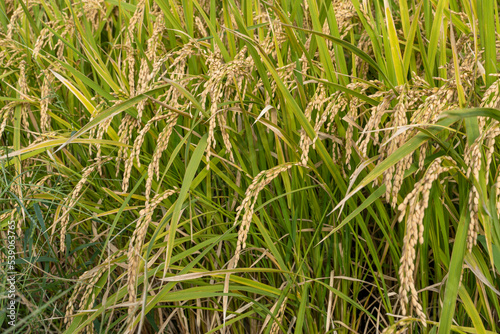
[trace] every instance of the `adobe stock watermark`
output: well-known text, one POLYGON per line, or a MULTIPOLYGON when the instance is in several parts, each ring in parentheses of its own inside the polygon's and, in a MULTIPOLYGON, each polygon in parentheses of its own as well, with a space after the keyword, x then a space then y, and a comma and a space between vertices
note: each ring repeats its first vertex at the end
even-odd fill
POLYGON ((15 244, 17 236, 15 229, 15 221, 8 221, 7 240, 7 259, 5 271, 7 275, 6 285, 7 299, 6 316, 8 320, 7 322, 9 326, 15 327, 17 319, 17 312, 15 296, 16 296, 16 272, 15 267, 16 253, 15 244))

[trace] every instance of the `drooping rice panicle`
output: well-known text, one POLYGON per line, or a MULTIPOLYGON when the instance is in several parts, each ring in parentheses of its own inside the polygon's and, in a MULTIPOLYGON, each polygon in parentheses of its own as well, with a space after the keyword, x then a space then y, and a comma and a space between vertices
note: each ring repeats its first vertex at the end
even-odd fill
POLYGON ((135 301, 136 301, 137 278, 141 256, 142 249, 149 224, 152 222, 154 211, 161 203, 163 201, 177 192, 176 188, 157 195, 150 201, 152 202, 147 201, 144 209, 139 212, 140 216, 137 222, 137 224, 129 244, 127 256, 128 258, 128 277, 127 286, 130 306, 129 307, 129 312, 128 325, 131 329, 134 314, 136 309, 135 301))
POLYGON ((414 278, 416 253, 416 249, 417 243, 422 244, 424 241, 424 227, 423 225, 424 213, 429 204, 429 197, 432 184, 441 174, 455 168, 453 159, 448 158, 438 158, 431 163, 427 170, 424 177, 416 183, 413 189, 405 198, 398 208, 400 212, 398 220, 400 223, 406 218, 406 229, 399 273, 401 284, 399 291, 401 301, 402 313, 407 315, 407 306, 410 302, 417 315, 422 321, 423 325, 426 326, 426 316, 418 299, 414 278), (444 160, 453 164, 450 166, 441 166, 444 160), (410 301, 408 298, 408 293, 410 293, 410 301))

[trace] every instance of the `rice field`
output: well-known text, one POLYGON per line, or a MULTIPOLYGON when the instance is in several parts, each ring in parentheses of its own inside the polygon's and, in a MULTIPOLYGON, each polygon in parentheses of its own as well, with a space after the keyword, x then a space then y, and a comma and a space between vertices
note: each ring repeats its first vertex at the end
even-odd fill
POLYGON ((266 333, 346 333, 459 333, 488 334, 500 332, 500 153, 497 139, 500 135, 500 25, 499 1, 431 0, 80 0, 0 0, 0 328, 2 333, 266 333))

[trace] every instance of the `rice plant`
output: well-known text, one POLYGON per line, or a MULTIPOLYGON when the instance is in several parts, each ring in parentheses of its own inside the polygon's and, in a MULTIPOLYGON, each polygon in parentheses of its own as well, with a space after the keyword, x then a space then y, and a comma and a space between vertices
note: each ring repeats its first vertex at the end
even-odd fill
POLYGON ((492 333, 500 332, 500 157, 496 138, 500 135, 500 21, 498 1, 431 0, 278 0, 29 0, 0 0, 0 273, 0 327, 3 333, 492 333))

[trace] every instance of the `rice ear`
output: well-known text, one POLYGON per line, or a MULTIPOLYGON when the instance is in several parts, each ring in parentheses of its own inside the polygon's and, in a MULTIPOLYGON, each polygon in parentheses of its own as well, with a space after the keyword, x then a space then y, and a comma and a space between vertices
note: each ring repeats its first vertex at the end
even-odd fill
POLYGON ((401 264, 399 269, 400 285, 399 293, 401 300, 402 313, 406 315, 408 310, 407 307, 409 303, 413 307, 425 327, 426 325, 426 316, 418 300, 417 292, 415 286, 414 277, 416 254, 416 248, 417 243, 423 244, 424 238, 424 228, 423 223, 424 213, 429 203, 429 196, 432 184, 441 174, 450 170, 456 167, 453 159, 446 157, 440 158, 434 160, 427 170, 424 177, 416 183, 412 191, 405 198, 398 208, 400 212, 398 220, 401 223, 406 216, 406 232, 404 237, 403 252, 401 258, 401 264), (447 161, 452 165, 444 166, 441 165, 443 161, 447 161), (408 293, 410 293, 410 301, 408 298, 408 293))

